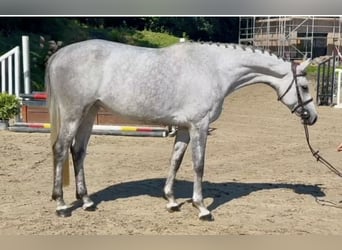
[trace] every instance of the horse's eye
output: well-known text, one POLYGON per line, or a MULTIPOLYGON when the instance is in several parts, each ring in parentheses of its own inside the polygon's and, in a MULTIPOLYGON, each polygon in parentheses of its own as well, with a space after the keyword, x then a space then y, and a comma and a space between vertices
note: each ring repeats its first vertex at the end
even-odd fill
POLYGON ((303 91, 308 91, 308 86, 306 85, 302 86, 301 87, 303 91))

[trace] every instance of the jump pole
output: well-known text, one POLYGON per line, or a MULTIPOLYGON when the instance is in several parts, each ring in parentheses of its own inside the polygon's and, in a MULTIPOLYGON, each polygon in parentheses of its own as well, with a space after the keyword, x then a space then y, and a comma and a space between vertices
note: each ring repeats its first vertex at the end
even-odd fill
POLYGON ((34 92, 30 94, 20 94, 19 96, 24 99, 42 100, 46 100, 47 98, 47 93, 43 92, 34 92))
MULTIPOLYGON (((167 129, 163 127, 151 127, 137 126, 139 127, 133 126, 123 126, 101 125, 93 125, 92 134, 103 135, 126 136, 154 137, 167 137, 168 133, 167 129)), ((9 127, 9 131, 20 132, 42 132, 49 133, 51 127, 50 123, 33 123, 18 122, 9 127)))

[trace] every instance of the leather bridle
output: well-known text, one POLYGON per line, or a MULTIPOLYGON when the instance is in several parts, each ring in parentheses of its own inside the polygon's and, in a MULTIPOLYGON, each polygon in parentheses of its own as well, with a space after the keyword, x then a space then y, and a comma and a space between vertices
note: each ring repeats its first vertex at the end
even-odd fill
POLYGON ((292 64, 292 68, 293 78, 290 84, 286 90, 282 95, 278 97, 278 101, 281 101, 285 95, 289 92, 293 85, 295 84, 297 97, 297 104, 291 111, 291 113, 297 112, 298 108, 301 108, 301 112, 300 115, 303 120, 307 120, 308 119, 310 115, 306 108, 305 110, 305 105, 313 101, 313 98, 307 99, 309 100, 303 101, 303 100, 300 94, 299 87, 297 79, 297 77, 302 77, 306 76, 306 72, 305 72, 298 74, 297 74, 296 70, 297 64, 293 63, 292 64))
MULTIPOLYGON (((293 78, 290 84, 286 90, 282 95, 278 97, 278 101, 281 101, 284 96, 289 92, 293 85, 294 83, 296 87, 296 89, 298 102, 296 106, 291 110, 292 113, 296 112, 299 108, 301 108, 300 115, 303 121, 303 123, 305 134, 307 144, 314 158, 321 163, 337 176, 342 177, 342 172, 335 168, 333 165, 320 155, 319 151, 314 150, 312 146, 311 145, 309 137, 309 133, 306 121, 310 118, 310 115, 306 108, 305 110, 305 105, 313 101, 313 97, 305 101, 303 101, 299 91, 299 85, 298 87, 297 77, 301 77, 306 75, 306 73, 303 73, 297 74, 296 69, 297 65, 293 63, 292 64, 292 68, 293 78)), ((324 206, 328 205, 337 208, 342 208, 342 205, 334 203, 335 202, 327 201, 323 200, 316 197, 316 202, 324 206)))
MULTIPOLYGON (((313 101, 313 97, 305 101, 303 101, 299 91, 299 85, 298 87, 297 77, 305 76, 307 74, 305 73, 298 74, 297 75, 296 70, 297 65, 293 63, 292 62, 292 67, 293 79, 290 84, 286 90, 278 99, 279 101, 289 92, 293 85, 294 84, 295 84, 297 93, 298 103, 291 111, 293 114, 298 108, 302 108, 301 109, 300 115, 303 121, 303 123, 307 144, 314 158, 325 166, 331 171, 337 175, 337 176, 342 177, 342 172, 335 168, 335 167, 319 154, 319 151, 314 150, 310 143, 309 134, 307 123, 306 124, 305 120, 309 119, 310 115, 308 111, 305 109, 305 105, 313 101)), ((329 202, 331 207, 332 206, 339 208, 342 208, 342 206, 329 202)), ((316 198, 316 201, 323 205, 327 203, 326 201, 322 201, 316 198), (325 202, 324 204, 321 202, 325 202)))

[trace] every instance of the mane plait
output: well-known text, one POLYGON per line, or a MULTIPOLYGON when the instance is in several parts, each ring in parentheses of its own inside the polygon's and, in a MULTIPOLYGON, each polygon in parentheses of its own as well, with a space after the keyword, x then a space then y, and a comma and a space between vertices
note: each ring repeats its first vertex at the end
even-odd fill
MULTIPOLYGON (((246 45, 233 43, 224 43, 226 44, 218 43, 214 43, 210 41, 211 42, 197 41, 201 44, 211 45, 214 44, 218 46, 222 46, 224 48, 233 48, 234 50, 239 49, 243 50, 244 51, 250 51, 253 53, 260 52, 263 54, 265 54, 265 52, 268 52, 269 56, 274 56, 281 60, 285 61, 286 60, 282 57, 273 53, 272 51, 263 49, 264 48, 259 48, 255 46, 250 45, 246 45)), ((192 41, 190 40, 190 42, 194 42, 192 41)))
POLYGON ((250 49, 253 53, 255 53, 259 51, 260 52, 263 54, 265 54, 266 51, 269 55, 270 56, 274 56, 278 58, 278 59, 282 59, 284 62, 284 58, 279 56, 279 55, 274 54, 271 50, 265 50, 264 48, 260 48, 253 46, 249 45, 245 46, 247 45, 238 45, 239 48, 240 46, 242 50, 246 51, 246 48, 250 49))

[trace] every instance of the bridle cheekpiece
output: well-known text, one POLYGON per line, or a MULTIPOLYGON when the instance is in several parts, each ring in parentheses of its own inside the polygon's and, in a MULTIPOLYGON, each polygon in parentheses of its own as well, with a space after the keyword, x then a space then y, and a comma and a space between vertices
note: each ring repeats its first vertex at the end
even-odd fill
POLYGON ((297 77, 302 77, 306 76, 306 72, 303 72, 299 74, 297 74, 296 70, 297 64, 292 62, 292 68, 293 78, 290 84, 286 90, 282 95, 278 97, 278 101, 281 101, 285 95, 289 92, 293 85, 294 83, 296 88, 297 100, 298 100, 297 104, 291 111, 291 113, 297 112, 298 108, 301 108, 301 112, 300 115, 303 120, 305 120, 309 118, 309 112, 305 109, 305 105, 313 101, 313 98, 307 99, 309 100, 303 101, 303 100, 300 94, 299 88, 297 80, 297 77))

